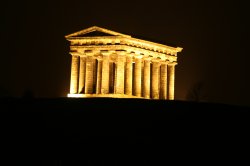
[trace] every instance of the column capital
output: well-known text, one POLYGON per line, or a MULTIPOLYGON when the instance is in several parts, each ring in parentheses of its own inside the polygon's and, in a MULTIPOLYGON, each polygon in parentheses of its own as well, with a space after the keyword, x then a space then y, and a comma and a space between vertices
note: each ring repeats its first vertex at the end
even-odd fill
POLYGON ((119 55, 122 55, 123 56, 127 54, 128 53, 124 50, 116 50, 116 52, 115 53, 119 55))
POLYGON ((82 54, 85 55, 87 57, 91 56, 95 57, 95 53, 93 52, 90 52, 82 54))
POLYGON ((132 59, 133 55, 130 53, 126 53, 126 55, 125 53, 126 57, 131 57, 132 59))
POLYGON ((133 57, 131 54, 127 54, 126 59, 127 64, 128 63, 132 63, 133 61, 132 57, 133 59, 133 57))
POLYGON ((161 62, 161 59, 157 58, 153 58, 151 61, 154 63, 157 63, 161 62))
POLYGON ((96 55, 94 55, 97 60, 100 61, 101 61, 103 56, 100 54, 96 55))
POLYGON ((152 58, 150 57, 143 57, 143 60, 146 61, 152 61, 152 58))
POLYGON ((71 54, 73 56, 81 56, 81 53, 77 52, 69 52, 69 54, 71 54))
POLYGON ((103 55, 108 56, 113 53, 114 53, 114 52, 107 50, 102 50, 99 52, 103 55))
POLYGON ((163 64, 167 65, 171 62, 167 61, 161 61, 161 64, 163 64))
POLYGON ((98 57, 96 58, 99 62, 103 61, 102 57, 98 57))
POLYGON ((162 62, 163 61, 167 61, 169 59, 166 57, 161 57, 162 62))
POLYGON ((141 55, 135 54, 134 57, 136 59, 142 59, 143 55, 141 55))
POLYGON ((177 62, 169 62, 168 65, 174 66, 178 64, 177 62))

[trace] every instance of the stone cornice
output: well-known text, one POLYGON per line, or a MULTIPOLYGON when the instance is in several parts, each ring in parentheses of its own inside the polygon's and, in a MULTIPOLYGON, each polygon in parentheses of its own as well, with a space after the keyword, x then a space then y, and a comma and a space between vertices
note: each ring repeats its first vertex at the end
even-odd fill
POLYGON ((140 44, 142 48, 149 48, 153 47, 155 49, 153 49, 154 51, 161 50, 163 52, 168 52, 168 51, 176 53, 179 52, 183 51, 181 47, 173 47, 157 43, 144 40, 135 38, 127 38, 126 37, 125 42, 129 43, 129 42, 136 45, 140 46, 140 44))

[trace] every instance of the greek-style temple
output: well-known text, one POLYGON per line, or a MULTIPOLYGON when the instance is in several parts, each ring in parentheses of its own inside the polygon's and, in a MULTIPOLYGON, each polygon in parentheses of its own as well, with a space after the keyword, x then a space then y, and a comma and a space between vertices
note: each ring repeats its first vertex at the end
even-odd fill
POLYGON ((95 26, 94 26, 66 36, 65 36, 68 41, 70 41, 70 53, 72 56, 71 68, 70 89, 69 97, 103 97, 126 98, 140 98, 153 99, 174 100, 175 73, 175 67, 177 63, 177 53, 182 51, 182 48, 178 47, 173 47, 144 40, 131 37, 131 36, 123 34, 95 26))

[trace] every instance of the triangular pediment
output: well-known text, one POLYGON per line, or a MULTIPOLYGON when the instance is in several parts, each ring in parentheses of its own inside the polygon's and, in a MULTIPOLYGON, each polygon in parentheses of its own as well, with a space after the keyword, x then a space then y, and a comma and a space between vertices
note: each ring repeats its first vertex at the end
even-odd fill
POLYGON ((95 26, 93 26, 82 30, 69 35, 65 36, 66 38, 71 37, 88 37, 105 36, 116 36, 131 37, 131 36, 120 33, 113 31, 103 28, 95 26))

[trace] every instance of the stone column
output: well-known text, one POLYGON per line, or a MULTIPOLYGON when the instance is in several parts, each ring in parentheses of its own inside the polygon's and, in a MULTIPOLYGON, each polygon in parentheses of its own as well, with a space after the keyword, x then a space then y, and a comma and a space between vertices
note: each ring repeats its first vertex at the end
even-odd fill
POLYGON ((109 92, 109 56, 108 54, 104 54, 103 57, 102 70, 102 74, 101 89, 101 94, 108 94, 109 92))
POLYGON ((97 77, 97 59, 93 59, 93 93, 96 93, 97 77))
POLYGON ((125 94, 128 95, 132 95, 132 68, 133 66, 132 61, 133 63, 132 59, 132 55, 131 54, 127 54, 126 58, 126 62, 125 77, 125 94))
POLYGON ((151 62, 153 62, 152 71, 152 98, 155 99, 159 99, 159 70, 160 64, 159 60, 156 59, 151 62))
POLYGON ((80 63, 79 76, 79 80, 78 93, 84 93, 85 76, 86 62, 86 57, 80 57, 80 63))
POLYGON ((143 97, 149 99, 150 97, 150 58, 145 58, 144 61, 144 71, 143 76, 144 74, 143 85, 143 91, 144 89, 143 93, 143 97))
POLYGON ((115 65, 114 67, 115 63, 113 61, 111 62, 109 62, 109 93, 114 93, 114 85, 115 79, 114 81, 115 75, 115 70, 114 72, 115 65))
POLYGON ((101 94, 101 87, 102 73, 102 60, 100 59, 96 59, 98 60, 97 63, 97 77, 96 90, 96 94, 101 94))
POLYGON ((168 99, 170 100, 174 100, 174 92, 175 76, 175 65, 178 63, 174 62, 171 62, 173 63, 169 63, 168 66, 168 99))
POLYGON ((133 77, 134 81, 134 92, 135 96, 141 97, 141 64, 142 58, 141 60, 142 56, 140 55, 135 55, 135 59, 134 78, 133 77))
POLYGON ((71 70, 71 74, 70 87, 70 94, 77 94, 78 92, 78 88, 77 90, 78 84, 78 78, 79 62, 79 56, 77 55, 72 54, 71 70))
POLYGON ((166 100, 167 98, 167 66, 168 62, 162 62, 160 70, 161 74, 159 75, 161 76, 160 81, 160 98, 166 100))
POLYGON ((92 94, 93 92, 93 60, 94 62, 93 56, 87 56, 86 59, 86 68, 85 83, 85 94, 92 94))
POLYGON ((116 70, 116 81, 115 90, 115 94, 124 94, 124 65, 125 55, 120 53, 118 54, 117 55, 116 70))
POLYGON ((143 84, 144 80, 144 61, 142 58, 141 65, 141 95, 143 98, 144 94, 144 88, 143 84))
POLYGON ((116 71, 117 67, 117 63, 115 62, 118 60, 115 60, 113 64, 114 65, 112 69, 113 71, 113 77, 112 75, 113 81, 113 93, 115 93, 116 89, 117 75, 117 69, 116 71))

